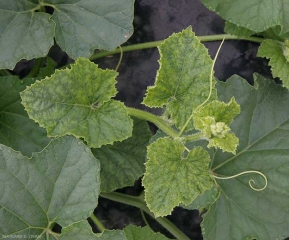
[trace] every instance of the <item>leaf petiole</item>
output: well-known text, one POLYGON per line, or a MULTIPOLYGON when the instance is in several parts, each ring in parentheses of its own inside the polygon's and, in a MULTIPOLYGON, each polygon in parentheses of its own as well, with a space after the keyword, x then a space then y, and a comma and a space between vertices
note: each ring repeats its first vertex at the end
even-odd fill
POLYGON ((133 108, 127 107, 128 114, 137 118, 141 119, 146 120, 153 123, 159 128, 173 138, 177 137, 178 135, 178 133, 172 128, 160 117, 145 111, 133 108))
POLYGON ((191 135, 183 136, 185 141, 187 142, 191 142, 199 140, 204 139, 203 133, 201 132, 196 133, 191 135))
POLYGON ((94 212, 90 217, 90 218, 99 230, 101 232, 103 232, 105 229, 104 225, 103 225, 99 219, 94 215, 94 212))

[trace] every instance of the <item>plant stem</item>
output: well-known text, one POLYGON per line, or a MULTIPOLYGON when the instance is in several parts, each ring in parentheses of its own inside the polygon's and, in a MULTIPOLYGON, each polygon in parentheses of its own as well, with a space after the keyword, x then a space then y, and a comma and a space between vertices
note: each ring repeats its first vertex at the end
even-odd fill
POLYGON ((202 139, 203 139, 203 134, 202 132, 198 132, 198 133, 190 135, 184 136, 186 142, 190 142, 195 141, 202 139))
POLYGON ((119 71, 118 70, 122 61, 123 55, 122 47, 120 46, 119 45, 120 53, 120 57, 117 65, 115 69, 115 71, 119 71))
MULTIPOLYGON (((253 37, 241 37, 235 36, 228 34, 217 34, 219 35, 199 36, 198 37, 201 42, 222 41, 225 37, 225 40, 243 40, 255 42, 260 43, 264 41, 264 39, 263 38, 253 37)), ((126 52, 144 49, 153 48, 158 46, 164 41, 162 40, 158 40, 160 41, 155 41, 137 44, 122 47, 122 52, 126 52)), ((91 61, 107 56, 121 53, 121 51, 118 47, 117 49, 110 51, 101 51, 91 56, 90 59, 91 61)))
POLYGON ((101 232, 103 232, 105 229, 104 225, 103 225, 99 219, 93 214, 90 216, 90 218, 99 230, 101 232))
POLYGON ((44 59, 45 58, 39 58, 35 60, 35 63, 33 67, 29 73, 26 77, 27 78, 32 78, 36 76, 39 72, 39 71, 42 66, 44 59))
POLYGON ((160 224, 179 240, 189 240, 189 239, 185 234, 166 218, 159 217, 155 218, 153 213, 148 209, 144 201, 144 200, 139 197, 129 196, 129 195, 113 192, 111 193, 101 193, 100 196, 111 200, 126 204, 136 207, 142 210, 152 217, 160 224))
POLYGON ((178 136, 178 133, 173 129, 160 117, 145 111, 133 108, 127 107, 127 112, 128 110, 129 115, 136 117, 140 119, 146 120, 153 123, 159 128, 170 136, 174 138, 178 136))

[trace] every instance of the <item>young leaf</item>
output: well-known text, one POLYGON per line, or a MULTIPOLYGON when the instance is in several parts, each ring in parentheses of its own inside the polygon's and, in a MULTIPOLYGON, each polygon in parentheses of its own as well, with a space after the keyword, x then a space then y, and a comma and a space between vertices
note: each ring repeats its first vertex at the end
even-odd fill
POLYGON ((99 159, 102 167, 101 170, 101 192, 111 192, 117 189, 132 185, 133 185, 134 181, 143 175, 145 168, 144 164, 146 159, 146 148, 148 144, 151 134, 147 123, 144 121, 138 119, 134 119, 134 124, 132 137, 127 139, 122 142, 116 142, 112 145, 107 145, 96 149, 92 149, 94 156, 99 159))
POLYGON ((149 239, 158 240, 169 240, 165 236, 159 233, 154 232, 148 227, 139 227, 132 225, 127 226, 122 230, 106 230, 100 234, 96 234, 92 233, 91 227, 89 225, 86 221, 81 221, 63 229, 61 235, 59 239, 62 240, 77 240, 81 239, 92 240, 98 240, 96 239, 103 240, 151 240, 149 239))
POLYGON ((262 32, 268 29, 277 25, 280 25, 282 29, 282 33, 285 33, 289 31, 289 21, 287 15, 289 8, 289 4, 287 0, 237 0, 233 1, 221 0, 201 0, 210 10, 214 11, 227 21, 239 26, 246 28, 255 32, 262 32))
POLYGON ((282 80, 283 84, 286 88, 289 88, 289 81, 288 77, 289 73, 289 46, 273 40, 268 39, 263 41, 259 48, 257 55, 259 57, 264 57, 270 59, 269 64, 271 67, 271 69, 273 77, 278 77, 282 80), (287 55, 287 60, 286 58, 287 55))
POLYGON ((143 185, 145 188, 145 200, 150 210, 154 213, 156 217, 170 214, 173 208, 181 203, 188 204, 192 202, 199 194, 212 187, 212 177, 209 171, 209 167, 210 157, 208 153, 200 147, 195 148, 189 152, 185 158, 184 156, 185 146, 179 141, 167 138, 159 138, 148 147, 148 161, 146 164, 146 172, 143 179, 143 185))
POLYGON ((100 186, 100 165, 97 159, 93 155, 90 150, 82 141, 70 136, 61 138, 54 140, 40 153, 35 153, 31 159, 29 159, 1 144, 0 146, 0 232, 4 235, 14 234, 21 235, 40 235, 46 232, 52 223, 56 222, 64 227, 78 221, 83 220, 90 216, 97 204, 100 186))
MULTIPOLYGON (((210 75, 213 62, 208 54, 207 48, 202 45, 190 28, 188 28, 180 33, 174 34, 164 41, 162 45, 159 48, 161 57, 159 62, 160 66, 157 75, 155 86, 148 88, 147 94, 144 100, 144 104, 150 107, 161 107, 166 105, 166 110, 178 128, 181 128, 186 122, 195 108, 206 100, 209 95, 210 89, 210 75)), ((193 124, 192 122, 187 126, 186 130, 192 129, 193 124)), ((213 78, 213 87, 216 81, 213 78)), ((217 94, 214 91, 212 98, 217 94)))
POLYGON ((0 4, 0 50, 1 54, 0 59, 0 69, 13 69, 16 63, 22 59, 29 59, 42 57, 47 55, 48 51, 53 44, 53 40, 55 24, 50 18, 50 15, 42 12, 34 12, 37 8, 37 4, 32 3, 32 1, 20 0, 2 0, 0 4))
POLYGON ((258 75, 255 79, 255 87, 250 86, 246 81, 237 76, 232 77, 227 83, 221 83, 217 85, 220 100, 229 101, 233 93, 242 110, 231 125, 231 129, 241 140, 235 157, 218 151, 213 157, 212 171, 219 176, 229 176, 250 170, 258 171, 266 176, 268 183, 265 189, 261 191, 254 191, 249 184, 250 179, 254 180, 252 187, 262 189, 266 184, 265 179, 260 174, 252 173, 226 180, 216 179, 221 190, 219 197, 206 214, 202 225, 204 237, 209 240, 240 239, 251 237, 250 239, 283 239, 289 236, 289 190, 289 168, 288 152, 289 148, 289 112, 287 111, 289 100, 288 90, 277 85, 273 82, 258 75))
POLYGON ((131 136, 132 128, 132 121, 129 117, 123 103, 111 99, 116 93, 115 84, 116 72, 112 70, 104 70, 100 69, 94 64, 88 60, 80 58, 76 62, 71 69, 57 71, 52 76, 34 84, 21 93, 22 102, 29 116, 47 130, 48 135, 55 137, 70 134, 79 137, 83 137, 90 147, 100 147, 101 145, 113 143, 115 141, 121 141, 131 136))
POLYGON ((26 111, 24 109, 23 105, 21 105, 19 92, 24 90, 26 86, 31 84, 35 81, 31 79, 26 79, 22 81, 17 78, 19 77, 12 76, 7 77, 0 77, 0 84, 1 85, 0 92, 0 143, 10 147, 17 151, 21 151, 22 154, 30 157, 33 152, 39 152, 49 143, 50 139, 47 138, 45 130, 39 127, 35 122, 28 118, 26 111))
POLYGON ((89 57, 93 54, 95 49, 112 50, 126 41, 132 35, 133 31, 132 23, 134 14, 134 0, 97 0, 80 0, 76 1, 66 0, 57 0, 53 1, 55 10, 52 17, 56 24, 55 37, 58 44, 68 55, 74 59, 81 57, 89 57))
POLYGON ((220 148, 224 151, 235 153, 239 140, 234 134, 230 133, 230 129, 229 126, 233 120, 240 112, 240 108, 233 97, 228 104, 215 100, 204 106, 196 110, 194 114, 194 125, 197 130, 201 130, 205 136, 209 141, 208 147, 220 148))

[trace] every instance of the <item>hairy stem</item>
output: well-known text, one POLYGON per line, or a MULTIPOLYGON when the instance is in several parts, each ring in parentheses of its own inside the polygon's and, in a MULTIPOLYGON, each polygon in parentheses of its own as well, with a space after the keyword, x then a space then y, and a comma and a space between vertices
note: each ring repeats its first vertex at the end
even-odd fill
POLYGON ((127 107, 127 110, 129 114, 130 115, 140 119, 146 120, 153 123, 159 128, 170 136, 174 138, 178 136, 178 133, 173 129, 160 117, 145 111, 133 108, 127 107))
POLYGON ((185 234, 166 218, 159 217, 155 218, 153 213, 148 209, 144 201, 141 197, 136 197, 114 192, 110 193, 101 193, 100 196, 111 200, 126 204, 136 207, 142 210, 152 217, 160 224, 179 240, 189 240, 189 239, 185 234))
POLYGON ((186 142, 190 142, 195 141, 202 139, 203 139, 203 133, 201 132, 196 133, 191 135, 188 135, 184 136, 186 142))
MULTIPOLYGON (((219 35, 199 36, 198 37, 201 42, 221 41, 221 40, 225 38, 227 40, 242 40, 254 42, 259 43, 263 42, 264 40, 263 38, 253 37, 239 37, 228 34, 217 34, 219 35)), ((158 46, 164 41, 162 40, 158 41, 155 41, 137 44, 122 47, 122 52, 126 52, 138 50, 145 49, 153 48, 158 46)), ((107 56, 121 53, 121 49, 117 48, 117 49, 110 51, 101 51, 91 56, 90 59, 91 61, 107 56)))
POLYGON ((103 225, 99 219, 93 214, 90 216, 90 218, 99 230, 101 232, 103 232, 105 229, 104 225, 103 225))

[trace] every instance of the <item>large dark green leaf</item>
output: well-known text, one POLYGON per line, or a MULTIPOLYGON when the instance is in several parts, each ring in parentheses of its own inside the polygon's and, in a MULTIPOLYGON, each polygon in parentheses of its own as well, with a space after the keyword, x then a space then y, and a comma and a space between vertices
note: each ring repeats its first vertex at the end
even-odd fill
POLYGON ((1 51, 0 60, 0 69, 7 68, 12 70, 17 62, 22 59, 29 59, 41 57, 47 55, 48 51, 53 44, 55 23, 51 20, 51 16, 48 14, 40 12, 33 12, 38 9, 38 5, 30 1, 22 0, 1 0, 0 5, 0 53, 1 51))
POLYGON ((121 142, 116 142, 112 145, 106 145, 99 148, 92 149, 93 154, 100 160, 102 168, 101 169, 101 192, 111 192, 117 189, 132 185, 138 178, 142 176, 145 170, 144 164, 146 159, 146 148, 148 144, 151 134, 148 125, 145 121, 134 119, 133 136, 121 142))
POLYGON ((93 54, 95 49, 112 50, 127 40, 133 32, 133 28, 132 24, 133 18, 134 0, 51 0, 45 0, 41 1, 37 0, 1 0, 0 5, 0 49, 1 53, 0 60, 0 69, 6 68, 12 69, 19 60, 37 58, 47 55, 48 51, 53 44, 53 36, 58 44, 71 58, 75 59, 79 57, 89 57, 93 54), (43 12, 34 12, 41 10, 45 5, 55 9, 52 16, 43 12))
POLYGON ((126 227, 122 230, 106 230, 102 233, 98 234, 94 234, 91 229, 90 225, 85 221, 80 222, 63 229, 63 232, 60 237, 60 240, 77 240, 81 239, 92 240, 98 240, 96 239, 103 240, 169 240, 165 236, 159 233, 154 232, 148 227, 138 227, 134 225, 130 225, 126 227))
POLYGON ((75 59, 81 56, 84 57, 90 57, 93 53, 95 49, 111 50, 122 44, 123 42, 127 41, 133 32, 132 19, 133 21, 133 6, 134 0, 82 0, 46 0, 45 2, 53 4, 55 9, 52 18, 56 24, 56 28, 55 37, 57 42, 63 50, 67 52, 69 56, 75 59))
POLYGON ((0 236, 6 235, 26 237, 35 239, 39 236, 48 233, 52 223, 56 222, 64 227, 85 219, 89 217, 94 209, 97 205, 100 188, 100 165, 97 159, 93 155, 90 150, 82 141, 71 136, 57 139, 52 141, 42 152, 34 154, 32 158, 29 159, 1 144, 0 147, 0 236))
POLYGON ((224 240, 253 238, 262 239, 283 239, 289 236, 289 157, 289 95, 288 90, 260 76, 256 77, 254 87, 250 86, 247 82, 239 77, 234 76, 226 83, 220 83, 217 88, 221 100, 229 101, 233 94, 241 108, 241 113, 231 125, 232 130, 240 140, 236 155, 226 154, 219 151, 213 156, 213 163, 212 170, 215 174, 223 176, 231 176, 246 171, 259 171, 267 177, 269 185, 262 191, 256 191, 249 187, 249 180, 253 179, 256 183, 252 187, 259 188, 265 187, 265 179, 258 173, 249 173, 232 179, 224 180, 216 179, 221 190, 219 197, 206 214, 202 225, 205 238, 215 240, 224 240))
POLYGON ((280 25, 282 29, 282 33, 285 33, 289 31, 289 20, 288 16, 289 8, 289 2, 286 0, 236 0, 232 1, 222 0, 201 0, 208 8, 214 11, 227 21, 255 32, 262 32, 268 29, 277 25, 280 25))
POLYGON ((35 81, 31 79, 26 79, 21 81, 16 77, 0 77, 0 82, 0 143, 19 151, 23 154, 30 157, 33 152, 39 152, 49 143, 50 139, 46 135, 45 129, 41 128, 32 120, 28 116, 23 106, 20 101, 20 97, 19 92, 23 91, 25 87, 33 83, 35 81))

